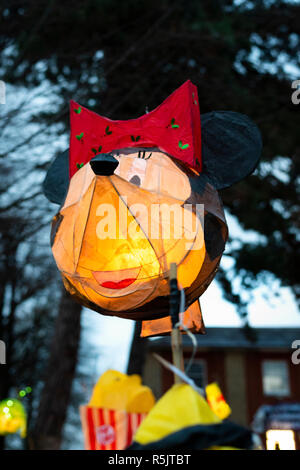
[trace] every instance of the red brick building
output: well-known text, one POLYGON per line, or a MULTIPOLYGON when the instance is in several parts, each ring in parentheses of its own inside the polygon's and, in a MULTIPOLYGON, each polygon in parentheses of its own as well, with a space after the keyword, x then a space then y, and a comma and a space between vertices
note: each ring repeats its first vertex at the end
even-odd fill
MULTIPOLYGON (((298 339, 300 344, 300 328, 254 328, 247 332, 241 328, 206 328, 206 335, 197 335, 198 346, 196 355, 188 374, 200 386, 216 381, 220 386, 225 397, 232 409, 231 419, 237 423, 250 427, 255 414, 262 405, 273 405, 279 403, 300 403, 300 364, 292 363, 292 355, 295 350, 292 346, 293 342, 298 339)), ((173 383, 173 374, 160 365, 151 353, 156 352, 171 362, 171 349, 169 337, 161 337, 149 341, 143 377, 144 383, 150 386, 158 399, 173 383)), ((183 335, 183 347, 185 362, 187 364, 192 352, 192 343, 188 336, 183 335)), ((293 432, 297 448, 300 448, 300 429, 293 432)))

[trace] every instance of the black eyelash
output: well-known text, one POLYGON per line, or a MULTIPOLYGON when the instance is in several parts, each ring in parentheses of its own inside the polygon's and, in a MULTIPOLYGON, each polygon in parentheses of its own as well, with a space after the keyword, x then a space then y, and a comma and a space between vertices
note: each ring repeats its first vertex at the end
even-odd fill
POLYGON ((150 153, 148 157, 146 157, 146 151, 141 152, 140 150, 138 153, 138 158, 141 158, 147 160, 151 157, 152 153, 152 152, 150 153))

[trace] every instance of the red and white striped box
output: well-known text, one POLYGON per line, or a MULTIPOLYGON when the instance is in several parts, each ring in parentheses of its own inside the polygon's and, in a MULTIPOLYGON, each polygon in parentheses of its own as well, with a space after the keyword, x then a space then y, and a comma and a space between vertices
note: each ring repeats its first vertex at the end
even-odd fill
POLYGON ((134 435, 142 421, 146 417, 147 413, 128 413, 125 411, 121 411, 92 407, 84 405, 80 407, 80 413, 86 450, 122 450, 128 447, 132 442, 134 435))

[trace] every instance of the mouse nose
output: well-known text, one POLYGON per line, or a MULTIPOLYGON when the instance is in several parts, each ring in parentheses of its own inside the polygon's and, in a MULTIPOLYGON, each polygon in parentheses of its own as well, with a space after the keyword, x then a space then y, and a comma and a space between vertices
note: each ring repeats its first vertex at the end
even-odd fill
POLYGON ((113 174, 119 163, 119 161, 111 154, 102 153, 97 155, 90 160, 90 164, 93 171, 96 175, 99 175, 108 176, 113 174))

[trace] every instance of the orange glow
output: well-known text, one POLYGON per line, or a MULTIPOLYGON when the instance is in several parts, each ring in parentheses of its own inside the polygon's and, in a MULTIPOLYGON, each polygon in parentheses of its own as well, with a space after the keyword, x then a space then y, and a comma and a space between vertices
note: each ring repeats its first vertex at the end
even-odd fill
POLYGON ((120 312, 135 308, 159 296, 168 296, 168 274, 170 263, 176 262, 178 269, 178 282, 184 288, 189 288, 201 270, 205 255, 204 234, 199 216, 188 207, 184 207, 184 203, 192 193, 188 177, 170 158, 160 152, 152 152, 149 158, 138 158, 138 154, 118 155, 120 163, 113 176, 95 176, 89 163, 84 166, 72 177, 65 202, 60 211, 61 221, 56 233, 52 249, 57 264, 63 275, 81 296, 100 307, 111 312, 120 312))

